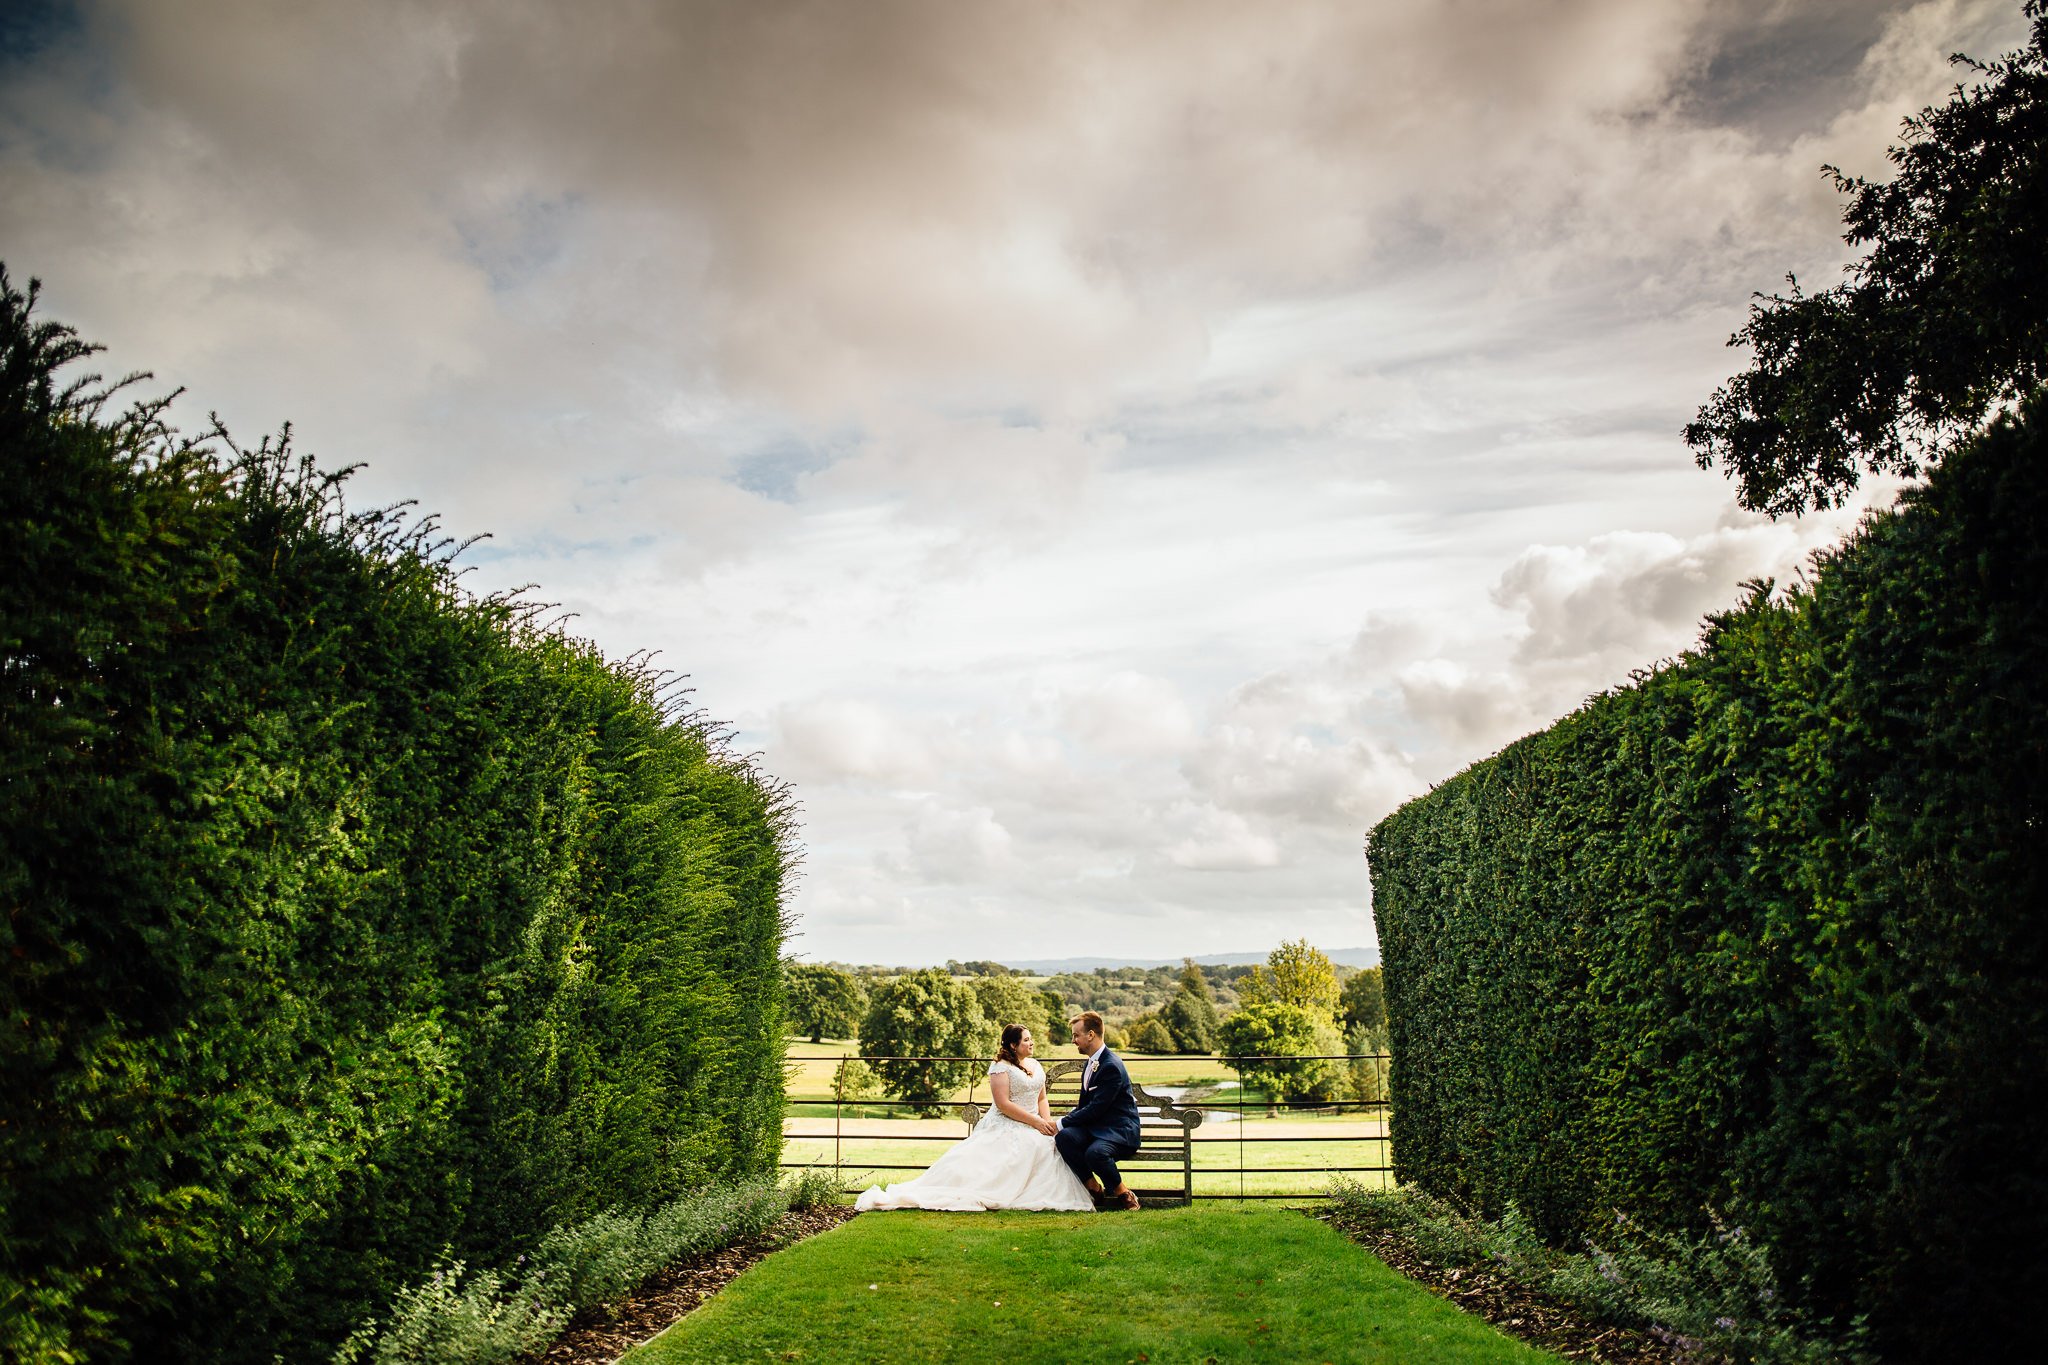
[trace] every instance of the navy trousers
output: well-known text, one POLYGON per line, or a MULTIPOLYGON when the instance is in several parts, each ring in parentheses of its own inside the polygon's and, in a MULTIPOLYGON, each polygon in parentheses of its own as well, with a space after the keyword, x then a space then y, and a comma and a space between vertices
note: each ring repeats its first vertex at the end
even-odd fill
POLYGON ((1127 1156, 1136 1150, 1136 1145, 1085 1130, 1063 1127, 1055 1134, 1055 1145, 1059 1154, 1084 1182, 1092 1174, 1100 1180, 1105 1190, 1113 1191, 1122 1184, 1122 1178, 1115 1163, 1117 1158, 1127 1156))

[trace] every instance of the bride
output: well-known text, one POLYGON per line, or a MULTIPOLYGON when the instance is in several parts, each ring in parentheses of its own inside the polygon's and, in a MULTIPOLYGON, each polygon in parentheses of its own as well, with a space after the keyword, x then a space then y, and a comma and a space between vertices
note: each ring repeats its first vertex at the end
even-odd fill
POLYGON ((861 1211, 911 1208, 954 1211, 1005 1209, 1092 1211, 1095 1205, 1087 1189, 1058 1154, 1052 1136, 1057 1129, 1049 1114, 1043 1067, 1032 1057, 1036 1046, 1029 1029, 1013 1023, 1002 1030, 1000 1051, 989 1072, 993 1104, 967 1138, 950 1148, 919 1177, 896 1185, 870 1187, 861 1193, 855 1206, 861 1211))

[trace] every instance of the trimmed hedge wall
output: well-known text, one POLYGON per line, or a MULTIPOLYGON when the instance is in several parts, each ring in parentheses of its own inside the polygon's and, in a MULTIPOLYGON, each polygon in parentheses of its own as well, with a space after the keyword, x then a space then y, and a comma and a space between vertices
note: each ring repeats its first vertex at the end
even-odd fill
POLYGON ((0 359, 0 1049, 0 1357, 262 1362, 325 1355, 365 1313, 426 1272, 442 1246, 484 1264, 610 1206, 645 1208, 711 1179, 773 1174, 780 1147, 782 885, 794 850, 790 803, 637 664, 607 663, 592 646, 534 626, 529 608, 462 594, 428 524, 343 509, 341 481, 273 446, 220 456, 174 439, 148 404, 122 416, 50 376, 83 350, 8 289, 0 359))
POLYGON ((1875 1341, 1894 1358, 2002 1358, 2048 1293, 2048 1167, 2037 1122, 2048 1087, 2048 527, 2048 399, 2037 394, 2021 418, 1998 422, 1828 557, 1806 585, 1774 604, 1765 585, 1709 625, 1698 648, 1409 802, 1371 832, 1368 848, 1393 1039, 1393 1145, 1399 1178, 1493 1214, 1514 1201, 1557 1240, 1605 1227, 1617 1209, 1669 1227, 1701 1226, 1706 1207, 1724 1210, 1768 1246, 1783 1278, 1822 1314, 1868 1314, 1875 1341))

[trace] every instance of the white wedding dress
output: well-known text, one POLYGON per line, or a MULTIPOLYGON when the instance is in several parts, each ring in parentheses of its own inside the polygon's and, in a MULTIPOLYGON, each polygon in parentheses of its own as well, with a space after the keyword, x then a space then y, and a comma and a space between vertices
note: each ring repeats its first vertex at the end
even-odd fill
MULTIPOLYGON (((859 1194, 857 1210, 916 1209, 958 1211, 1001 1209, 1092 1211, 1094 1204, 1086 1188, 1058 1154, 1052 1138, 1012 1118, 992 1104, 967 1137, 949 1149, 920 1176, 894 1185, 870 1187, 859 1194)), ((990 1076, 1008 1074, 1010 1101, 1029 1112, 1036 1112, 1044 1080, 1043 1068, 1028 1058, 1021 1068, 999 1059, 990 1069, 990 1076)))

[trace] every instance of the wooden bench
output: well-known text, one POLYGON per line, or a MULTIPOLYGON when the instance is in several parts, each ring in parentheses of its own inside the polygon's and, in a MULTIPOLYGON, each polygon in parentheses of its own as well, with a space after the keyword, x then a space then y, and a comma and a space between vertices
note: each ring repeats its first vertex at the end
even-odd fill
MULTIPOLYGON (((1134 1079, 1132 1089, 1141 1117, 1141 1142, 1137 1151, 1117 1162, 1127 1184, 1146 1206, 1186 1204, 1192 1201, 1193 1132, 1205 1118, 1201 1110, 1177 1104, 1171 1097, 1152 1093, 1134 1079), (1178 1174, 1178 1184, 1163 1183, 1178 1174)), ((1077 1101, 1084 1060, 1068 1059, 1045 1064, 1051 1112, 1057 1117, 1071 1110, 1077 1101)), ((971 1101, 957 1106, 963 1120, 971 1127, 979 1122, 989 1106, 971 1101)))

